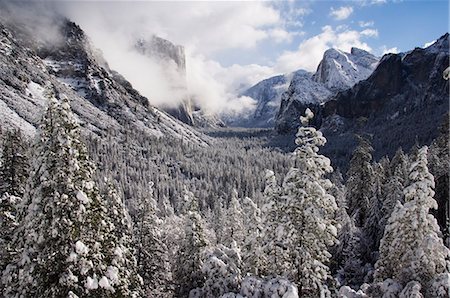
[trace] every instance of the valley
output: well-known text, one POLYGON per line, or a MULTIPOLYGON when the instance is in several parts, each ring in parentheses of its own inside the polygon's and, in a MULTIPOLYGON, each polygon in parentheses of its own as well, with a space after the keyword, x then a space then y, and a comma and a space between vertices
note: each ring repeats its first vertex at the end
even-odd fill
MULTIPOLYGON (((0 1, 0 297, 101 297, 278 298, 318 297, 361 298, 374 297, 424 298, 447 297, 450 292, 449 108, 449 81, 445 74, 449 66, 449 36, 447 32, 421 47, 388 53, 372 50, 362 38, 379 37, 371 22, 349 22, 358 28, 322 26, 320 34, 308 38, 299 33, 291 35, 303 39, 298 51, 321 39, 339 35, 336 44, 326 42, 305 62, 303 56, 294 56, 303 63, 301 68, 295 63, 287 70, 276 63, 222 66, 207 49, 216 41, 205 38, 199 48, 196 37, 182 45, 183 37, 161 25, 173 19, 134 18, 120 12, 112 22, 106 15, 97 15, 109 25, 99 29, 83 16, 76 13, 84 4, 112 8, 123 3, 93 3, 33 4, 37 11, 24 10, 24 6, 0 1), (155 20, 151 29, 127 35, 130 26, 155 20), (107 40, 102 40, 97 34, 107 34, 107 40)), ((173 3, 151 3, 132 4, 133 8, 148 5, 163 15, 169 5, 180 23, 185 12, 211 20, 223 3, 190 3, 179 16, 173 3)), ((339 13, 328 3, 318 4, 327 6, 328 18, 341 22, 358 9, 353 2, 339 13)), ((249 3, 252 17, 255 6, 274 18, 279 8, 272 3, 249 3)), ((301 20, 309 14, 305 8, 296 12, 301 20)), ((279 28, 273 28, 264 33, 282 35, 279 28)), ((280 59, 292 54, 292 49, 281 51, 280 59)), ((233 32, 230 43, 237 42, 240 32, 233 32)), ((250 25, 246 14, 243 35, 250 25)), ((233 24, 225 20, 225 34, 233 24)), ((209 29, 202 25, 191 32, 209 29)), ((244 4, 232 3, 228 10, 244 4)))

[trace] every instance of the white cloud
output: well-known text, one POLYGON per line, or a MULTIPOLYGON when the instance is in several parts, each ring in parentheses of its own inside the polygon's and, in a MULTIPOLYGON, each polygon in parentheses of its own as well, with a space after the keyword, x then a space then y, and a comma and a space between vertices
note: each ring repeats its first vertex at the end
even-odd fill
POLYGON ((275 70, 279 72, 285 73, 300 69, 304 69, 310 71, 315 71, 326 50, 333 47, 349 52, 352 46, 369 51, 372 49, 361 39, 373 36, 371 36, 355 30, 348 30, 342 31, 334 29, 330 26, 324 26, 320 34, 316 35, 305 40, 301 43, 296 51, 286 51, 279 57, 275 66, 275 70))
POLYGON ((333 6, 330 10, 330 16, 337 20, 344 20, 348 18, 353 12, 353 8, 350 6, 346 6, 348 7, 341 7, 337 9, 334 9, 333 6))
POLYGON ((268 33, 271 38, 277 43, 286 42, 291 42, 294 34, 283 29, 279 28, 274 28, 276 29, 271 29, 268 33))
POLYGON ((359 21, 358 23, 361 28, 370 27, 374 26, 374 21, 369 21, 365 22, 363 21, 359 21))
POLYGON ((373 37, 378 37, 378 30, 374 29, 366 29, 360 32, 360 34, 364 36, 373 37))
POLYGON ((381 49, 382 55, 384 55, 390 53, 396 54, 399 53, 399 49, 397 47, 387 48, 384 44, 381 49))
MULTIPOLYGON (((295 34, 284 30, 285 22, 280 16, 280 12, 268 3, 258 2, 135 2, 131 5, 125 2, 66 2, 57 4, 60 11, 79 24, 92 39, 96 47, 100 47, 111 67, 123 75, 144 95, 149 98, 150 102, 157 105, 176 105, 182 97, 173 90, 164 75, 165 69, 155 61, 140 56, 131 48, 137 37, 147 38, 154 34, 186 47, 187 77, 189 92, 194 95, 202 107, 209 112, 238 111, 248 110, 254 105, 248 100, 236 101, 236 92, 274 74, 273 68, 256 65, 232 65, 226 68, 213 60, 214 56, 231 49, 251 49, 261 42, 269 39, 278 42, 290 42, 295 34)), ((298 15, 307 12, 297 11, 298 15)))
POLYGON ((436 40, 435 40, 428 42, 424 44, 423 48, 426 48, 430 46, 436 42, 436 40))

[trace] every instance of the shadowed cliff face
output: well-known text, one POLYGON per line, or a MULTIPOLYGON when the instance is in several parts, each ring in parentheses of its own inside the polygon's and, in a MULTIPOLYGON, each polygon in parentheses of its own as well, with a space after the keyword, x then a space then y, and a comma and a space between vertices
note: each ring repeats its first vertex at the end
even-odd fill
POLYGON ((299 125, 299 118, 304 112, 307 107, 316 111, 316 119, 313 121, 319 126, 323 114, 322 108, 313 106, 321 106, 332 98, 336 93, 347 89, 370 76, 378 63, 378 58, 367 52, 353 47, 350 54, 336 49, 329 49, 324 53, 323 58, 314 74, 298 71, 294 74, 293 78, 287 91, 282 95, 280 107, 276 117, 276 128, 279 133, 294 133, 299 125))
POLYGON ((328 103, 326 104, 324 117, 334 114, 347 118, 368 117, 390 104, 391 101, 397 101, 402 103, 410 108, 421 105, 428 104, 438 104, 444 100, 444 96, 448 95, 448 89, 446 89, 446 82, 442 77, 442 73, 448 64, 448 33, 442 37, 433 45, 426 49, 417 48, 409 53, 403 54, 389 54, 384 56, 376 70, 368 79, 357 84, 352 88, 339 93, 328 103))
POLYGON ((438 134, 438 128, 444 120, 444 116, 449 110, 449 83, 442 78, 442 73, 449 64, 449 50, 448 33, 439 39, 435 44, 425 49, 417 48, 410 52, 401 54, 389 54, 384 56, 376 70, 367 80, 359 82, 352 88, 339 93, 331 100, 327 102, 319 109, 317 122, 320 122, 321 128, 328 140, 323 152, 331 157, 337 165, 344 166, 349 158, 355 145, 354 134, 371 134, 374 150, 374 157, 379 158, 384 155, 392 156, 399 146, 408 151, 417 142, 421 145, 430 143, 438 134))
POLYGON ((184 47, 179 45, 175 45, 169 41, 156 36, 153 36, 147 40, 145 39, 139 39, 136 44, 136 48, 139 53, 153 60, 157 63, 161 65, 164 71, 164 75, 168 81, 174 96, 180 97, 175 100, 180 103, 176 106, 161 106, 165 111, 179 120, 189 125, 194 125, 193 114, 193 108, 188 92, 186 77, 186 60, 184 47))

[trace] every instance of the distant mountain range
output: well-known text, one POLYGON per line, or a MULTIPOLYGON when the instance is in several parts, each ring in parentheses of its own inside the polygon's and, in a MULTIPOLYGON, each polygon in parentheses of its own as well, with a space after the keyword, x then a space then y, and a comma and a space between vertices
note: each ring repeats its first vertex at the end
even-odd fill
POLYGON ((300 70, 290 74, 277 76, 261 81, 241 94, 257 100, 257 107, 253 114, 226 122, 232 126, 259 127, 272 127, 276 126, 279 131, 288 131, 299 126, 298 119, 302 111, 301 107, 305 104, 313 105, 322 103, 329 99, 334 93, 351 87, 356 83, 368 77, 376 67, 379 59, 366 51, 352 47, 350 54, 336 49, 330 49, 325 52, 316 72, 312 73, 300 70))

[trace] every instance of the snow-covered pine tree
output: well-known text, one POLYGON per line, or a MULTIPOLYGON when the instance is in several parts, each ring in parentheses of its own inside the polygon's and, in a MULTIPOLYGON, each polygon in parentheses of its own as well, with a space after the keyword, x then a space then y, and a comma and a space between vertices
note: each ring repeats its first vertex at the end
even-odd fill
MULTIPOLYGON (((14 252, 14 247, 11 246, 12 239, 15 231, 18 225, 17 212, 17 207, 22 198, 11 195, 5 192, 0 198, 0 273, 4 270, 11 260, 12 253, 14 252)), ((4 289, 0 279, 0 292, 4 289)))
POLYGON ((370 199, 373 194, 373 185, 374 181, 373 174, 373 169, 371 164, 372 158, 371 153, 373 149, 370 143, 366 138, 358 137, 360 143, 353 153, 353 154, 347 174, 347 181, 346 186, 347 190, 346 195, 346 199, 348 206, 348 212, 350 216, 355 218, 356 227, 362 227, 367 216, 367 211, 370 199))
POLYGON ((266 185, 265 186, 262 210, 262 222, 264 223, 262 231, 262 252, 260 260, 260 264, 259 273, 264 276, 277 275, 281 275, 285 273, 291 265, 290 262, 291 259, 286 249, 285 243, 287 240, 284 236, 284 232, 282 221, 282 205, 283 205, 280 186, 279 188, 274 172, 266 169, 265 174, 266 185))
POLYGON ((112 219, 108 217, 105 202, 101 197, 95 183, 92 179, 95 167, 89 160, 85 146, 80 140, 78 125, 70 110, 67 98, 60 104, 49 94, 49 106, 43 117, 31 175, 24 197, 21 210, 24 214, 20 216, 21 222, 13 238, 12 244, 16 249, 14 257, 3 273, 4 288, 3 297, 116 297, 123 293, 135 298, 138 293, 131 291, 123 292, 122 286, 128 284, 120 272, 108 270, 112 264, 108 257, 111 247, 107 246, 107 236, 112 219))
MULTIPOLYGON (((412 163, 409 176, 410 184, 404 190, 405 204, 398 202, 388 221, 380 247, 380 257, 376 264, 375 279, 380 282, 389 278, 393 279, 405 286, 412 281, 420 282, 422 289, 422 293, 430 297, 427 293, 437 288, 436 281, 443 280, 448 283, 450 276, 448 272, 449 268, 448 259, 450 253, 449 249, 444 246, 436 220, 429 212, 431 208, 437 208, 436 202, 433 198, 434 192, 434 177, 428 172, 427 159, 427 146, 418 150, 416 160, 412 163), (443 279, 441 275, 445 275, 448 277, 443 279)), ((448 297, 448 291, 445 295, 440 297, 448 297)))
POLYGON ((339 242, 336 256, 340 267, 338 271, 338 279, 341 285, 349 286, 354 289, 358 289, 364 281, 364 277, 365 277, 369 268, 365 265, 364 256, 366 249, 363 236, 360 228, 355 226, 355 223, 353 218, 348 217, 344 222, 343 227, 339 234, 339 242))
POLYGON ((205 279, 202 269, 203 264, 202 255, 208 244, 205 234, 204 222, 200 214, 197 200, 191 192, 185 190, 184 200, 187 207, 187 213, 184 217, 184 223, 183 223, 185 230, 184 237, 181 241, 179 249, 177 252, 177 259, 173 271, 173 278, 176 285, 175 293, 177 297, 187 297, 190 291, 203 286, 205 279))
POLYGON ((375 264, 379 247, 379 243, 383 235, 382 233, 384 229, 380 225, 383 216, 382 211, 383 198, 382 187, 385 183, 386 179, 385 169, 381 163, 376 163, 373 167, 373 190, 372 195, 369 200, 369 204, 367 210, 367 215, 362 229, 364 234, 365 244, 366 250, 364 260, 373 265, 375 264))
POLYGON ((226 209, 224 221, 223 242, 224 246, 231 246, 235 241, 239 248, 242 247, 244 241, 245 235, 243 219, 243 211, 239 200, 237 191, 234 189, 232 193, 228 208, 226 209))
POLYGON ((244 227, 246 233, 246 237, 241 252, 243 262, 243 266, 242 270, 244 275, 248 274, 258 276, 262 261, 262 231, 261 212, 257 204, 253 202, 250 198, 246 197, 243 201, 244 227))
POLYGON ((202 270, 206 278, 205 282, 202 288, 196 289, 190 292, 190 298, 216 297, 220 297, 224 294, 230 292, 238 292, 239 290, 242 278, 241 273, 242 260, 241 260, 239 248, 234 245, 230 248, 229 248, 220 244, 217 246, 206 250, 203 257, 204 260, 202 270))
MULTIPOLYGON (((144 294, 141 289, 143 282, 138 270, 138 265, 135 256, 132 225, 130 216, 121 197, 111 182, 106 181, 106 188, 104 194, 102 194, 107 206, 107 215, 110 221, 107 224, 109 230, 105 236, 105 241, 103 244, 106 261, 111 264, 107 268, 107 272, 106 276, 108 279, 103 278, 106 287, 110 286, 117 294, 117 296, 125 297, 140 296, 144 294)), ((98 285, 102 282, 101 278, 98 285)))
POLYGON ((168 249, 166 245, 162 240, 162 234, 161 230, 162 220, 157 217, 158 210, 156 202, 153 196, 153 183, 150 183, 148 193, 144 195, 139 203, 135 216, 135 220, 134 231, 137 250, 137 256, 139 272, 143 279, 144 285, 144 290, 147 297, 173 297, 173 283, 168 253, 168 249))
POLYGON ((328 265, 331 256, 328 249, 336 243, 337 230, 334 218, 337 207, 334 197, 328 193, 333 184, 323 176, 333 171, 329 159, 318 153, 319 147, 324 145, 326 141, 321 132, 312 127, 306 126, 313 117, 312 113, 308 108, 305 113, 306 117, 301 117, 302 126, 298 131, 296 141, 297 147, 294 152, 297 167, 291 169, 285 179, 284 190, 286 200, 282 210, 286 219, 285 228, 287 232, 285 236, 289 241, 288 248, 292 257, 292 265, 288 277, 297 283, 299 288, 299 296, 304 297, 317 297, 330 294, 327 285, 327 281, 332 279, 328 265))
POLYGON ((18 130, 12 130, 6 131, 3 140, 1 153, 0 172, 0 197, 5 193, 18 197, 22 197, 25 190, 25 184, 28 176, 29 167, 27 153, 27 145, 22 136, 21 132, 18 130))

